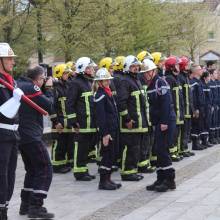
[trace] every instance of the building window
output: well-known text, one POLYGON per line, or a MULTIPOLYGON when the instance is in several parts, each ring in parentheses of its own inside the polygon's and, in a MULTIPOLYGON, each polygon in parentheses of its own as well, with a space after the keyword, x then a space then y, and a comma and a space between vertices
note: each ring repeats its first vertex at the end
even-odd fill
POLYGON ((208 34, 208 41, 214 41, 215 39, 215 35, 213 31, 209 31, 208 34))

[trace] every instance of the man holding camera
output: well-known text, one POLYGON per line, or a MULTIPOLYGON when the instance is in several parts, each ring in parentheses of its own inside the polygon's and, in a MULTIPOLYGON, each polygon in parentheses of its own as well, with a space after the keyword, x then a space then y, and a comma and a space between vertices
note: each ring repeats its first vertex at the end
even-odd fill
MULTIPOLYGON (((43 133, 43 116, 37 111, 27 105, 26 103, 22 102, 19 112, 20 120, 19 127, 19 131, 21 138, 19 148, 25 167, 26 173, 24 183, 24 187, 21 191, 21 198, 20 215, 28 214, 28 217, 34 219, 39 219, 43 218, 50 219, 54 218, 54 214, 46 212, 48 211, 43 206, 43 201, 46 197, 52 180, 52 167, 46 144, 42 141, 43 133)), ((53 94, 52 90, 53 84, 52 78, 46 79, 44 68, 40 66, 28 70, 27 77, 21 77, 18 81, 18 86, 24 91, 25 95, 49 113, 52 111, 53 103, 53 94)))

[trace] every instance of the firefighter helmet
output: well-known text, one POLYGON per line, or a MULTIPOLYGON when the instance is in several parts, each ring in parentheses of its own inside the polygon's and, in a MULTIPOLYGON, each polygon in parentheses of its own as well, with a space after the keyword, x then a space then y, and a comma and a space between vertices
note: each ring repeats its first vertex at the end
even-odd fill
POLYGON ((79 73, 83 74, 87 67, 95 67, 97 66, 93 60, 88 57, 82 57, 78 59, 76 63, 76 73, 81 74, 79 73))
POLYGON ((124 72, 128 72, 131 66, 134 65, 141 65, 141 62, 139 61, 138 60, 135 56, 131 55, 130 55, 125 58, 124 69, 123 67, 124 72))
POLYGON ((101 68, 96 72, 95 76, 94 81, 106 80, 113 79, 113 78, 107 69, 108 68, 101 68))

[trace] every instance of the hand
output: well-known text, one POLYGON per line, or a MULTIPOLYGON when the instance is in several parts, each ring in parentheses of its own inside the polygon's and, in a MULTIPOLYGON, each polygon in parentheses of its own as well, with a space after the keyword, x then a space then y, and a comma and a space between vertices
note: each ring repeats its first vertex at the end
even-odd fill
POLYGON ((76 127, 74 127, 74 131, 78 134, 80 131, 80 127, 79 123, 76 123, 76 127))
POLYGON ((136 121, 133 120, 131 120, 127 123, 126 124, 127 127, 130 131, 133 127, 133 123, 136 121))
POLYGON ((23 95, 24 95, 23 91, 21 89, 17 88, 13 90, 13 97, 18 101, 20 101, 22 96, 23 95))
POLYGON ((54 78, 50 77, 46 80, 45 87, 53 87, 53 79, 54 78))
POLYGON ((195 110, 193 113, 193 117, 195 118, 199 118, 199 114, 200 114, 199 110, 195 110))
POLYGON ((109 134, 103 137, 103 144, 105 147, 109 145, 109 141, 113 139, 112 138, 110 134, 109 134))
POLYGON ((160 127, 161 131, 166 131, 168 129, 168 125, 166 124, 161 124, 160 127))
POLYGON ((61 123, 59 123, 55 125, 55 127, 58 133, 62 133, 63 131, 63 127, 61 123))

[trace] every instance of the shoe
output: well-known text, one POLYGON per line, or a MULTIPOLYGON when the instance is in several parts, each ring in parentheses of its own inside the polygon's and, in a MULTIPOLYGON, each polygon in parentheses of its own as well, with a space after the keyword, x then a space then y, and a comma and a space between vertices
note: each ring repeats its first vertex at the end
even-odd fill
POLYGON ((214 145, 217 145, 218 144, 216 140, 214 139, 210 139, 209 142, 214 145))
POLYGON ((96 176, 94 175, 92 175, 88 173, 86 174, 92 179, 96 179, 96 176))
POLYGON ((53 172, 56 173, 63 174, 67 173, 71 171, 71 167, 68 166, 60 167, 53 166, 53 172))
POLYGON ((116 189, 118 189, 122 187, 122 184, 120 183, 115 183, 115 182, 111 180, 110 182, 118 188, 116 189))
POLYGON ((176 185, 174 180, 170 180, 166 179, 159 185, 156 185, 155 187, 155 191, 160 192, 165 192, 169 190, 173 190, 176 189, 176 185))
POLYGON ((86 173, 82 174, 78 175, 80 174, 74 174, 76 180, 79 181, 90 181, 94 179, 89 175, 86 173))
POLYGON ((191 156, 195 156, 195 153, 191 151, 186 152, 191 156))
POLYGON ((25 202, 22 201, 20 205, 19 213, 20 215, 24 215, 28 214, 29 207, 29 203, 25 202))
POLYGON ((201 145, 195 145, 197 146, 192 146, 192 150, 204 150, 205 148, 201 145))
POLYGON ((106 181, 105 182, 101 182, 99 183, 99 187, 97 187, 101 190, 114 190, 118 189, 116 185, 111 183, 112 182, 106 181))
POLYGON ((190 156, 189 152, 182 152, 181 155, 185 158, 186 157, 190 157, 190 156))
POLYGON ((145 166, 143 167, 138 167, 138 173, 152 173, 156 171, 156 168, 151 166, 145 166))
POLYGON ((52 219, 56 216, 52 213, 49 213, 46 208, 45 208, 41 206, 36 206, 30 205, 28 212, 28 218, 33 219, 52 219))
POLYGON ((149 191, 155 191, 155 187, 161 184, 162 182, 162 180, 156 180, 153 184, 146 186, 146 190, 149 191))
POLYGON ((136 174, 131 174, 127 175, 121 175, 122 181, 139 181, 143 179, 144 177, 140 175, 136 174))
POLYGON ((174 154, 172 154, 171 157, 172 162, 179 162, 181 160, 180 157, 174 154))

